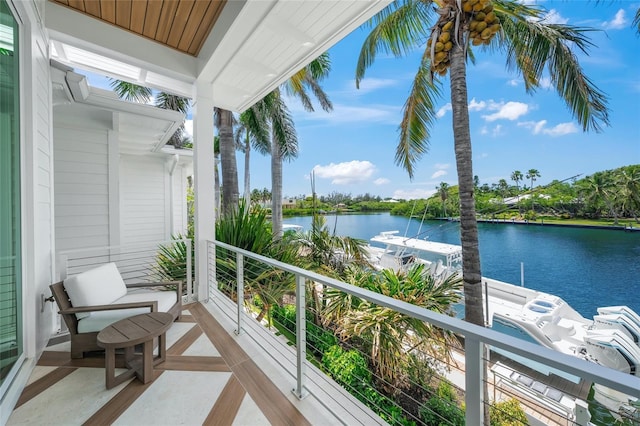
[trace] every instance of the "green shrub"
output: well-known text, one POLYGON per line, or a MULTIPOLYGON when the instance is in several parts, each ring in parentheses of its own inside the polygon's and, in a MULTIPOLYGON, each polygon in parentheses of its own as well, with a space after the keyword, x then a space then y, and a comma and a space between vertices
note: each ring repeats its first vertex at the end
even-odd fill
POLYGON ((188 251, 185 239, 191 239, 191 266, 192 280, 194 279, 195 269, 195 253, 193 241, 193 236, 186 236, 181 234, 177 234, 172 237, 172 242, 168 244, 164 244, 159 246, 156 256, 156 265, 155 269, 161 281, 181 281, 185 282, 187 277, 187 263, 188 251))
POLYGON ((451 425, 460 426, 464 426, 465 422, 465 413, 457 401, 455 392, 452 386, 446 382, 441 382, 436 390, 435 394, 422 405, 419 412, 421 418, 428 426, 447 426, 451 425))
POLYGON ((495 403, 490 406, 490 422, 491 426, 520 426, 529 424, 527 417, 518 400, 514 398, 511 399, 495 403))

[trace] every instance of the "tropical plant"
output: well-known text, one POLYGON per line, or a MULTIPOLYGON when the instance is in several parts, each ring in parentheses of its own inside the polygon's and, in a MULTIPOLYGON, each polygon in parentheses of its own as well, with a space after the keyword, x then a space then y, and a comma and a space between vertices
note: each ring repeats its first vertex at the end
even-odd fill
POLYGON ((240 114, 234 137, 236 142, 236 146, 244 153, 244 199, 247 206, 251 205, 251 200, 252 196, 250 182, 250 154, 252 145, 265 154, 269 152, 264 148, 269 146, 269 131, 260 118, 254 113, 260 110, 250 110, 240 114), (252 122, 257 119, 260 122, 252 122))
MULTIPOLYGON (((306 111, 315 111, 308 91, 311 91, 323 110, 327 112, 333 110, 333 105, 319 83, 328 76, 331 68, 331 62, 329 58, 329 54, 325 52, 295 74, 283 84, 282 89, 287 95, 299 99, 306 111)), ((280 238, 282 234, 282 161, 296 157, 298 150, 297 136, 293 139, 291 134, 285 134, 281 131, 277 131, 274 121, 279 116, 286 118, 281 112, 270 118, 272 125, 271 158, 271 215, 273 234, 275 238, 280 238)), ((278 89, 278 97, 280 97, 280 89, 278 89)))
POLYGON ((520 193, 519 182, 523 180, 524 177, 521 171, 517 170, 515 170, 515 171, 511 173, 511 180, 515 181, 516 186, 517 202, 520 215, 521 213, 519 201, 520 193))
POLYGON ((458 401, 453 387, 448 382, 440 382, 436 391, 421 407, 419 411, 421 418, 426 425, 441 426, 465 426, 465 414, 458 401))
POLYGON ((441 182, 441 183, 437 188, 436 186, 436 190, 442 202, 443 212, 443 216, 447 218, 446 207, 446 202, 448 198, 449 194, 449 186, 446 182, 441 182))
POLYGON ((185 282, 187 278, 188 248, 186 240, 190 238, 191 242, 190 247, 192 263, 191 272, 192 273, 191 280, 195 279, 195 270, 194 266, 195 258, 195 251, 193 241, 193 235, 189 236, 180 234, 177 234, 171 237, 172 242, 168 244, 163 244, 159 246, 156 258, 155 271, 160 281, 181 281, 185 282))
POLYGON ((581 191, 587 202, 594 206, 596 210, 596 215, 599 215, 600 208, 599 204, 604 203, 610 213, 614 218, 614 223, 618 224, 618 218, 612 201, 613 195, 612 191, 613 187, 613 180, 611 176, 602 172, 598 172, 582 180, 581 191))
POLYGON ((515 426, 528 425, 529 423, 527 416, 522 407, 517 399, 512 398, 507 400, 502 401, 491 404, 490 409, 491 426, 515 426))
MULTIPOLYGON (((426 354, 444 362, 450 359, 450 348, 453 343, 452 335, 430 324, 401 313, 396 310, 378 305, 331 288, 326 290, 326 306, 323 312, 325 323, 331 325, 345 339, 358 337, 364 341, 376 374, 388 383, 395 384, 403 375, 408 362, 408 357, 411 352, 426 354)), ((409 303, 444 314, 459 297, 455 290, 460 289, 461 279, 456 275, 450 276, 443 280, 438 280, 426 272, 423 264, 413 265, 407 272, 400 272, 389 269, 379 272, 348 268, 345 279, 348 283, 409 303)))
POLYGON ((234 117, 231 111, 220 108, 214 108, 214 122, 218 130, 220 153, 222 180, 222 191, 221 210, 222 216, 231 215, 236 209, 238 204, 239 198, 238 180, 236 158, 236 147, 233 134, 234 117))
POLYGON ((532 205, 531 209, 535 212, 534 203, 534 183, 536 179, 540 177, 540 172, 536 169, 529 169, 526 174, 526 179, 530 179, 531 185, 529 191, 531 198, 532 203, 530 204, 532 205))
POLYGON ((553 24, 543 21, 545 11, 540 7, 513 0, 437 0, 405 0, 395 2, 372 19, 370 23, 373 28, 362 47, 356 71, 356 84, 360 83, 366 70, 373 62, 377 53, 381 51, 399 56, 413 52, 415 48, 424 46, 422 58, 407 101, 400 126, 400 139, 396 152, 396 163, 402 165, 413 178, 418 159, 428 151, 430 130, 436 120, 435 100, 440 94, 438 81, 433 76, 449 74, 454 139, 461 210, 460 214, 465 302, 465 320, 483 325, 483 312, 481 286, 481 274, 475 206, 466 76, 467 56, 472 50, 471 45, 485 44, 506 54, 507 67, 523 76, 526 90, 532 94, 540 84, 543 73, 547 68, 552 83, 584 130, 599 130, 601 124, 608 124, 606 96, 584 75, 574 51, 586 51, 592 45, 586 35, 589 29, 560 24, 553 24), (432 15, 437 19, 433 26, 432 15))

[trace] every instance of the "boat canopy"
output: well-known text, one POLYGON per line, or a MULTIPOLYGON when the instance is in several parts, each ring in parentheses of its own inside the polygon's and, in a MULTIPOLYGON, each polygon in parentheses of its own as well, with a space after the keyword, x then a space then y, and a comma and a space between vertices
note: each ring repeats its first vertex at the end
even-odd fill
POLYGON ((422 239, 404 237, 397 235, 400 231, 387 231, 371 238, 371 241, 386 245, 387 247, 391 247, 399 249, 409 249, 418 250, 444 256, 446 257, 449 264, 453 264, 462 261, 462 251, 461 246, 457 245, 430 241, 422 239))

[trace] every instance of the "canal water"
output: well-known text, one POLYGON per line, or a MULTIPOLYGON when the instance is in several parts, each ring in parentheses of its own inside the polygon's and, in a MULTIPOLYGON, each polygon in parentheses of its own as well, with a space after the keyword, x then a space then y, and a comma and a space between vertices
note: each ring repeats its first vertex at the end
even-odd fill
MULTIPOLYGON (((521 263, 524 263, 524 283, 526 287, 556 295, 562 298, 585 317, 592 318, 599 306, 627 305, 640 314, 640 232, 547 226, 478 223, 482 276, 520 285, 521 281, 521 263)), ((382 213, 378 214, 351 214, 332 216, 325 216, 329 229, 340 235, 368 240, 381 232, 396 230, 403 235, 460 245, 459 223, 443 221, 424 221, 382 213)), ((311 229, 311 217, 284 218, 284 223, 302 225, 305 231, 311 229)))

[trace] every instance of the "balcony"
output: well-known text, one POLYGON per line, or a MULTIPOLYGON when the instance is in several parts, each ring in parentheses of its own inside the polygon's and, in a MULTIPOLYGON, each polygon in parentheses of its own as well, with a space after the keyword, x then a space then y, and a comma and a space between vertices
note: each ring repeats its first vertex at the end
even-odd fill
MULTIPOLYGON (((451 360, 430 358, 433 369, 453 387, 466 407, 465 424, 480 424, 485 403, 513 398, 520 402, 531 424, 586 425, 592 411, 638 423, 637 412, 633 413, 633 398, 640 398, 640 379, 440 314, 215 241, 208 242, 209 300, 187 304, 182 319, 174 324, 167 334, 168 360, 156 367, 156 380, 144 386, 134 379, 110 390, 105 390, 102 354, 76 361, 69 358, 68 343, 53 340, 42 356, 9 421, 8 425, 53 423, 68 424, 306 424, 386 424, 374 411, 393 423, 393 413, 385 413, 383 407, 368 408, 312 363, 306 339, 305 285, 310 282, 332 288, 455 333, 465 345, 451 346, 451 360), (296 295, 288 299, 296 308, 296 322, 288 339, 259 323, 238 294, 246 294, 244 268, 249 260, 290 276, 295 281, 296 295), (614 408, 602 406, 587 396, 594 387, 600 389, 609 388, 624 403, 614 408), (216 263, 216 250, 222 249, 235 258, 234 268, 221 268, 216 263), (225 282, 232 287, 232 299, 219 290, 225 282), (484 375, 485 360, 488 368, 484 375)), ((410 412, 403 412, 403 417, 420 425, 422 420, 410 412)), ((396 393, 406 392, 406 399, 414 396, 399 388, 396 393)))

